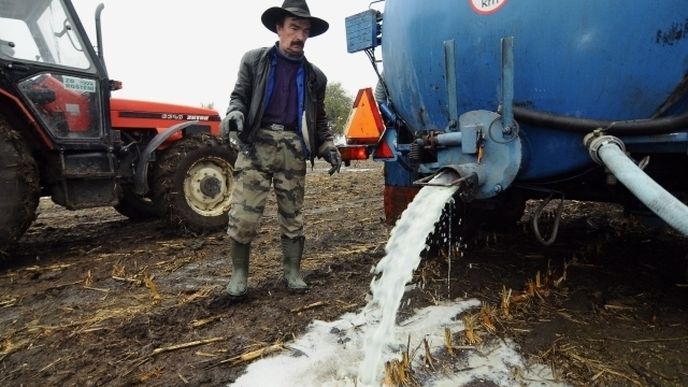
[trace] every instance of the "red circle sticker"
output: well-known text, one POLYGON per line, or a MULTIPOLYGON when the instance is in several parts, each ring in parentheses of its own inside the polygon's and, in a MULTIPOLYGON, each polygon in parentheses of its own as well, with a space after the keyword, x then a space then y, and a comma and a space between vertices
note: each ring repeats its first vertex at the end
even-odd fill
POLYGON ((497 12, 501 7, 507 3, 507 0, 468 0, 472 8, 476 13, 481 14, 491 14, 497 12))

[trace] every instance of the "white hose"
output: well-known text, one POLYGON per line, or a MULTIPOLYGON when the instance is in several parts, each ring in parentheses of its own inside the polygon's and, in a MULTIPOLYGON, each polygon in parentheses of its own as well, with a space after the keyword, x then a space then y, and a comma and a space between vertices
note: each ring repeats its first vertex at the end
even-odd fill
POLYGON ((684 235, 688 237, 688 206, 672 195, 651 178, 628 157, 616 142, 610 141, 600 145, 597 151, 597 156, 618 180, 632 192, 636 197, 665 222, 684 235))

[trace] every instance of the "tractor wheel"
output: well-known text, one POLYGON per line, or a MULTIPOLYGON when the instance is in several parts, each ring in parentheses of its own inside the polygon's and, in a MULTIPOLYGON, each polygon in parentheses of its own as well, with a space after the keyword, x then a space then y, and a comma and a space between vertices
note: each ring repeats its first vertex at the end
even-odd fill
POLYGON ((161 218, 164 213, 163 208, 159 201, 148 198, 143 198, 133 193, 130 187, 126 187, 118 204, 113 207, 117 212, 135 222, 147 221, 161 218))
POLYGON ((174 227, 188 230, 199 233, 219 231, 227 226, 231 191, 234 183, 233 168, 237 152, 225 145, 221 145, 219 139, 207 134, 201 134, 182 139, 161 153, 156 166, 154 176, 154 196, 161 199, 169 222, 174 227))
POLYGON ((36 162, 33 158, 29 149, 19 134, 11 128, 4 118, 0 116, 0 254, 7 253, 9 247, 20 238, 35 218, 40 195, 39 173, 36 162))

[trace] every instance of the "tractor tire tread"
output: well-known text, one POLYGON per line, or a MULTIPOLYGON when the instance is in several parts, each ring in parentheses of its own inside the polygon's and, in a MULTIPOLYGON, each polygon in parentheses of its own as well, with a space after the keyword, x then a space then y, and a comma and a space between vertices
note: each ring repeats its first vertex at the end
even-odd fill
POLYGON ((236 152, 231 148, 221 143, 220 139, 207 133, 202 133, 186 137, 173 144, 168 148, 162 151, 153 169, 153 197, 162 203, 164 216, 168 224, 174 228, 183 231, 189 231, 199 234, 219 231, 226 228, 228 220, 227 211, 221 215, 212 217, 203 217, 195 213, 186 203, 183 191, 182 182, 187 171, 180 170, 190 163, 189 159, 212 152, 221 153, 233 166, 236 159, 236 152))
POLYGON ((4 117, 0 116, 0 255, 7 255, 10 247, 22 236, 36 217, 36 211, 40 197, 40 181, 38 167, 28 146, 18 132, 11 127, 4 117))

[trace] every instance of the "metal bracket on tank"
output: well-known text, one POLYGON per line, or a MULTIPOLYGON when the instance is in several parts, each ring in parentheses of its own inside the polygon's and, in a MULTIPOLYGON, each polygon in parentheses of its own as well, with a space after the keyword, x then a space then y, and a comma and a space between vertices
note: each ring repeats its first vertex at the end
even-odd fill
POLYGON ((514 36, 502 38, 501 43, 501 62, 502 80, 501 89, 503 136, 512 136, 516 126, 514 120, 513 110, 514 90, 514 57, 513 53, 514 41, 514 36))
POLYGON ((447 91, 447 96, 449 119, 448 130, 456 130, 459 118, 458 109, 458 93, 456 71, 455 44, 455 40, 447 40, 443 42, 445 58, 445 75, 447 91))
POLYGON ((454 40, 443 41, 445 76, 449 124, 445 130, 421 140, 433 147, 435 159, 419 163, 417 172, 427 176, 415 181, 413 185, 428 186, 458 186, 462 200, 467 201, 474 199, 488 199, 500 194, 513 183, 520 170, 522 159, 522 144, 520 140, 518 123, 514 119, 513 113, 514 95, 514 37, 504 37, 501 41, 501 91, 498 111, 480 110, 471 110, 460 114, 456 67, 456 49, 454 40))

